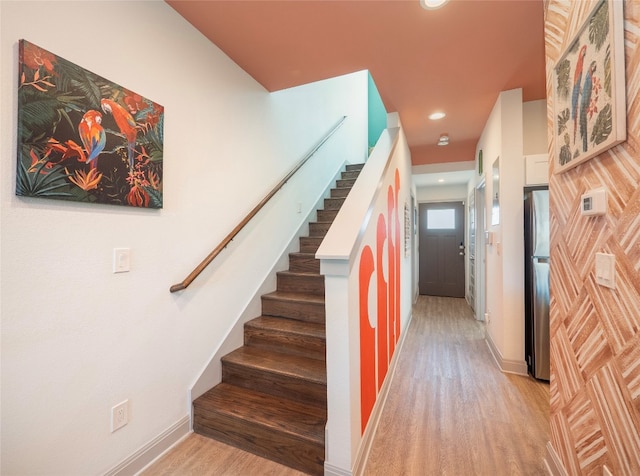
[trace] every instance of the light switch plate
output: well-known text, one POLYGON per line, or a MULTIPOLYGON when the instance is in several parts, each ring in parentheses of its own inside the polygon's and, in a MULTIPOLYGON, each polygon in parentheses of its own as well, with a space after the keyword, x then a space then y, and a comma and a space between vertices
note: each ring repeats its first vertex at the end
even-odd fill
POLYGON ((615 255, 604 253, 596 253, 595 262, 595 273, 596 281, 599 285, 611 288, 615 288, 615 255))
POLYGON ((128 272, 130 269, 130 248, 114 248, 113 261, 113 273, 117 273, 128 272))
POLYGON ((494 232, 490 231, 485 231, 485 243, 489 245, 493 245, 494 239, 494 232))

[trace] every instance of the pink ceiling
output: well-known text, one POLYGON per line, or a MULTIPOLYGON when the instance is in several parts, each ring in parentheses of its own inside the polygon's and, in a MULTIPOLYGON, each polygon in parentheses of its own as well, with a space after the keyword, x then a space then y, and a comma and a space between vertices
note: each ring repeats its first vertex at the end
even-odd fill
POLYGON ((543 0, 452 0, 442 8, 431 11, 421 9, 418 0, 243 1, 211 1, 167 0, 170 5, 268 90, 274 91, 365 69, 370 70, 388 112, 399 112, 411 150, 413 165, 473 160, 477 141, 500 91, 522 87, 524 101, 544 99, 545 93, 543 22, 543 0), (435 110, 444 110, 448 117, 439 121, 430 121, 427 116, 435 110), (451 146, 436 147, 439 135, 444 132, 449 133, 451 146))

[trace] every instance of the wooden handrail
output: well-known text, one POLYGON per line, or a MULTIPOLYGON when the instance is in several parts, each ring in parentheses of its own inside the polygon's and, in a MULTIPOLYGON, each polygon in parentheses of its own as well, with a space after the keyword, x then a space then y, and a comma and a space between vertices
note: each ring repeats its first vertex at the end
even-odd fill
POLYGON ((199 265, 180 283, 172 285, 170 288, 171 293, 186 289, 191 283, 218 255, 263 207, 287 182, 323 145, 337 130, 343 123, 347 116, 343 116, 338 122, 310 152, 302 159, 297 164, 245 217, 199 265))

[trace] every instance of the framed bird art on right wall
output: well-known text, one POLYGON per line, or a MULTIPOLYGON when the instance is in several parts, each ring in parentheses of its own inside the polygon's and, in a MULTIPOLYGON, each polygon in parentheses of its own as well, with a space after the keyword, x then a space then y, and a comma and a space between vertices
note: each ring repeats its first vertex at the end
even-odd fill
MULTIPOLYGON (((554 173, 562 173, 626 140, 626 108, 623 1, 619 0, 600 0, 588 14, 553 70, 553 133, 555 158, 554 173)), ((593 4, 584 2, 585 7, 593 4)))

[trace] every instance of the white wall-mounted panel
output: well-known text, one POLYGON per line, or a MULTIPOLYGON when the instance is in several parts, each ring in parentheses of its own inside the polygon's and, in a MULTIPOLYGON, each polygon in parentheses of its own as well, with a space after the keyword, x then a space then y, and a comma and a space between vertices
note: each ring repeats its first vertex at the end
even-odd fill
POLYGON ((525 156, 525 185, 529 186, 542 185, 547 185, 549 178, 549 158, 548 154, 537 154, 533 155, 529 155, 525 156))

